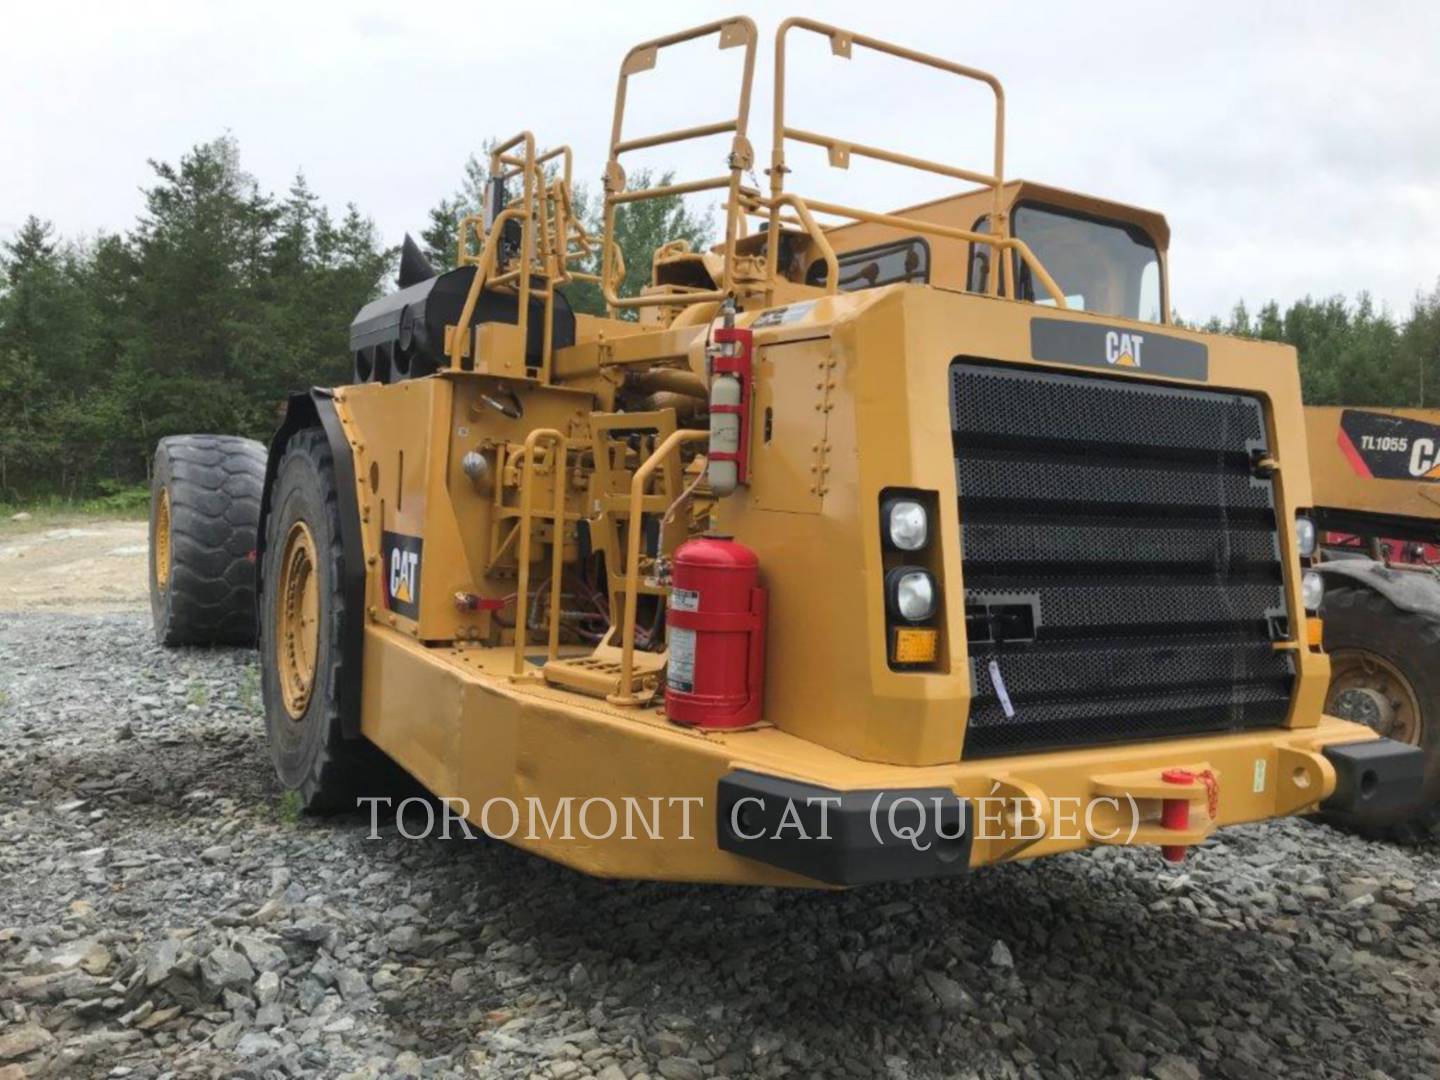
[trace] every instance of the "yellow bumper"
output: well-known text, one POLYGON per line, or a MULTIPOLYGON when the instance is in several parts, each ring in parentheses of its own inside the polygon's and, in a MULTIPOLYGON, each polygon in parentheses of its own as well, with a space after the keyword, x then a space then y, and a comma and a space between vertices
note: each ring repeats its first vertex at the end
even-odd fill
MULTIPOLYGON (((787 885, 848 884, 865 880, 945 875, 1003 860, 1026 859, 1102 844, 1190 846, 1222 826, 1311 811, 1349 783, 1323 749, 1378 739, 1367 727, 1324 716, 1316 727, 1252 731, 917 767, 858 761, 772 728, 736 733, 706 733, 674 727, 654 710, 623 709, 535 683, 513 683, 487 665, 483 650, 435 650, 373 628, 367 630, 362 731, 477 829, 589 874, 607 877, 787 885), (759 846, 738 844, 736 833, 772 832, 784 823, 784 808, 734 807, 756 777, 783 792, 822 793, 826 824, 867 849, 885 847, 885 857, 858 876, 833 875, 835 860, 813 847, 802 860, 776 863, 759 846), (917 801, 941 833, 931 869, 900 851, 922 845, 928 836, 915 832, 917 801), (1184 803, 1185 827, 1162 825, 1166 801, 1184 803), (947 839, 957 821, 956 805, 970 832, 962 845, 947 839)), ((797 830, 813 834, 819 812, 793 810, 780 839, 798 842, 797 830)))

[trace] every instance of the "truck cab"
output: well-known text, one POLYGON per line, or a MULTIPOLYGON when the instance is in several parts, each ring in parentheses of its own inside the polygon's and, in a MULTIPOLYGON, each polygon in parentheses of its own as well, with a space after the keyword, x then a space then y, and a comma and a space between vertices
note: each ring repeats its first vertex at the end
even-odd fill
MULTIPOLYGON (((1166 263, 1169 229, 1162 214, 1019 179, 1001 187, 1001 205, 1011 233, 1025 243, 1065 290, 1068 309, 1153 323, 1169 323, 1166 263)), ((986 294, 993 252, 987 245, 948 237, 904 236, 894 227, 861 222, 840 227, 827 234, 841 263, 840 291, 847 291, 895 282, 930 284, 937 288, 986 294)), ((985 234, 989 232, 994 199, 991 190, 979 187, 969 192, 893 211, 892 215, 985 234)), ((1029 266, 1008 252, 1015 298, 1053 307, 1055 303, 1036 282, 1029 266)), ((805 267, 805 282, 824 286, 826 267, 817 255, 805 267)), ((1003 285, 999 295, 1010 296, 1003 285)))

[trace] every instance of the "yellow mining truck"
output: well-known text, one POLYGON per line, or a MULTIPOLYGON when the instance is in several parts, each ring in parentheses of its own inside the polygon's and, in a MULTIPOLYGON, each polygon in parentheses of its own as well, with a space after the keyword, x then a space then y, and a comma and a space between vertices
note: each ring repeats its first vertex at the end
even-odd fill
POLYGON ((1421 749, 1425 763, 1425 783, 1414 804, 1361 813, 1354 822, 1364 830, 1404 840, 1424 839, 1440 829, 1440 604, 1440 410, 1306 406, 1306 418, 1313 487, 1313 519, 1320 531, 1321 557, 1315 565, 1329 583, 1323 606, 1324 644, 1333 668, 1326 712, 1371 726, 1381 734, 1421 749))
MULTIPOLYGON (((1153 844, 1174 860, 1221 825, 1412 799, 1418 752, 1321 711, 1329 676, 1303 519, 1311 497, 1294 350, 1182 330, 1167 320, 1166 224, 1160 215, 1004 176, 1004 93, 993 75, 804 18, 777 30, 768 192, 751 180, 750 101, 758 32, 749 18, 730 18, 635 46, 621 62, 604 181, 604 230, 592 236, 573 213, 570 154, 523 133, 493 149, 486 212, 462 226, 460 268, 437 276, 409 249, 396 291, 363 308, 353 323, 354 383, 295 396, 267 454, 257 537, 259 643, 268 731, 280 781, 316 809, 370 798, 375 761, 395 761, 470 824, 587 873, 617 877, 807 886, 946 876, 977 866, 1107 844, 1153 844), (859 49, 921 65, 993 94, 993 159, 980 166, 930 161, 795 124, 786 104, 786 52, 797 35, 819 35, 840 67, 859 49), (681 130, 633 133, 625 106, 674 45, 705 39, 737 53, 736 111, 681 130), (859 156, 967 184, 957 197, 886 213, 801 196, 789 150, 798 143, 822 148, 836 168, 859 156), (644 200, 707 192, 723 198, 723 240, 707 251, 672 243, 655 252, 648 288, 620 296, 615 215, 644 200), (717 135, 730 143, 720 174, 636 188, 622 165, 634 151, 717 135), (572 312, 564 286, 590 279, 609 304, 605 318, 572 312)), ((156 492, 173 529, 198 498, 174 487, 156 492)), ((155 587, 162 612, 177 572, 173 543, 155 587)))

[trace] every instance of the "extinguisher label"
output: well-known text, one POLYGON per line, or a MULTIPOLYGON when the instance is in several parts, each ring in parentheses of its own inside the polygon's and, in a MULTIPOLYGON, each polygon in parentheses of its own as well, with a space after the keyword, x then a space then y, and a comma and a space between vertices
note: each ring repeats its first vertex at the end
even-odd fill
POLYGON ((700 608, 700 593, 695 590, 688 590, 677 588, 672 588, 669 601, 669 605, 672 610, 688 612, 698 612, 700 608))
POLYGON ((688 693, 693 692, 695 663, 696 639, 695 630, 670 626, 668 634, 667 682, 669 687, 677 691, 688 693))

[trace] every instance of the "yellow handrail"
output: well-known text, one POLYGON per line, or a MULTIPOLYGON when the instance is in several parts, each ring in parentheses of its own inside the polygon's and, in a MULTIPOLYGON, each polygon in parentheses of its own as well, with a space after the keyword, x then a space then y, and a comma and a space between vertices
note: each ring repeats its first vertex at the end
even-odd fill
MULTIPOLYGON (((829 240, 808 211, 813 210, 858 221, 885 225, 908 231, 988 245, 997 251, 1014 251, 1044 288, 1059 309, 1069 308, 1063 292, 1024 240, 1012 236, 1000 237, 897 215, 871 212, 828 202, 805 200, 789 192, 780 197, 780 203, 794 209, 811 240, 816 244, 827 266, 826 291, 832 294, 838 290, 838 262, 829 240)), ((772 208, 773 200, 751 200, 757 208, 772 208)))
MULTIPOLYGON (((480 294, 493 272, 503 225, 522 214, 520 206, 506 208, 496 217, 478 260, 477 270, 472 280, 461 315, 450 343, 449 356, 452 369, 460 370, 466 344, 470 335, 471 323, 480 294)), ((522 307, 521 319, 525 314, 522 307)))
POLYGON ((642 43, 631 49, 623 59, 617 84, 608 160, 604 175, 603 242, 599 287, 611 312, 674 302, 671 295, 620 297, 617 292, 624 275, 615 276, 613 262, 616 209, 622 204, 717 189, 727 190, 723 276, 718 289, 685 296, 690 303, 722 299, 732 294, 742 172, 753 166, 753 152, 746 138, 758 31, 752 19, 742 16, 723 19, 642 43), (743 45, 744 56, 738 105, 734 118, 627 139, 622 137, 629 77, 654 68, 660 49, 716 34, 722 49, 743 45), (627 191, 619 157, 629 151, 733 132, 727 175, 627 191))
MULTIPOLYGON (((544 299, 544 322, 538 374, 541 382, 549 382, 553 357, 553 318, 556 287, 574 280, 603 282, 601 277, 570 269, 572 263, 595 257, 595 241, 574 214, 571 199, 572 149, 566 144, 538 153, 533 134, 526 130, 490 148, 489 176, 502 182, 518 176, 523 178, 522 192, 502 207, 486 230, 483 214, 469 214, 459 222, 458 263, 478 267, 467 293, 460 323, 447 351, 452 369, 460 369, 474 311, 483 290, 504 287, 514 290, 517 298, 516 336, 523 342, 529 340, 530 299, 537 297, 544 299), (499 250, 505 226, 518 219, 522 225, 520 252, 501 273, 499 250), (544 172, 545 164, 561 159, 560 175, 549 181, 544 172), (472 233, 480 241, 478 254, 468 253, 472 233), (511 152, 523 146, 523 153, 511 152)), ((624 263, 616 249, 610 257, 623 278, 624 263)), ((526 369, 535 368, 526 356, 526 369)))
MULTIPOLYGON (((1003 202, 1005 101, 1003 88, 995 75, 804 17, 791 17, 780 24, 775 37, 773 137, 770 173, 770 229, 778 235, 786 166, 784 149, 787 138, 825 148, 833 165, 846 168, 851 153, 893 164, 902 165, 980 184, 992 190, 991 236, 925 225, 926 232, 986 243, 995 251, 1013 247, 1034 271, 1039 262, 1026 249, 1009 243, 1008 224, 1003 202), (965 169, 785 125, 785 83, 786 37, 791 29, 806 30, 827 38, 836 57, 849 58, 855 45, 986 84, 994 94, 995 104, 993 168, 990 174, 965 169)), ((848 208, 826 209, 827 203, 810 202, 812 208, 858 220, 920 228, 912 219, 853 211, 848 208)), ((766 270, 772 281, 778 276, 779 244, 769 244, 766 270)), ((1001 259, 1006 294, 1013 296, 1013 267, 1010 259, 1001 259)), ((1063 297, 1042 267, 1036 276, 1042 278, 1059 306, 1065 307, 1063 297)), ((1001 274, 991 274, 987 278, 987 293, 998 295, 1001 274)), ((832 271, 828 279, 833 292, 838 276, 832 271)))
MULTIPOLYGON (((779 205, 787 205, 792 208, 812 241, 819 250, 826 266, 827 293, 836 293, 839 277, 838 258, 824 231, 815 221, 806 202, 795 194, 783 193, 776 197, 774 211, 778 211, 779 205)), ((769 245, 778 251, 779 244, 769 245)), ((777 216, 772 213, 772 221, 777 216)))
POLYGON ((614 704, 632 705, 641 703, 632 688, 639 579, 640 543, 645 483, 658 466, 683 444, 709 439, 709 432, 705 430, 682 429, 672 432, 639 467, 631 481, 627 538, 621 668, 618 693, 609 699, 614 704))
POLYGON ((519 567, 516 601, 514 654, 512 678, 525 678, 524 653, 527 637, 532 508, 533 504, 533 474, 536 467, 535 452, 542 438, 553 443, 554 499, 551 516, 553 525, 547 662, 555 660, 558 655, 564 544, 566 478, 568 440, 559 430, 539 427, 526 436, 521 462, 519 541, 517 556, 519 567))

